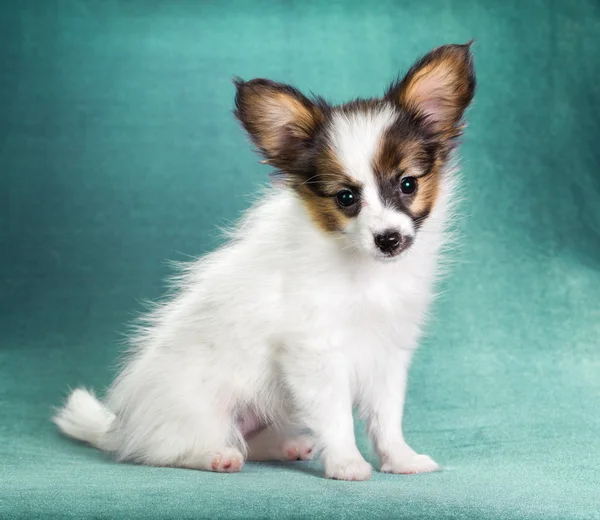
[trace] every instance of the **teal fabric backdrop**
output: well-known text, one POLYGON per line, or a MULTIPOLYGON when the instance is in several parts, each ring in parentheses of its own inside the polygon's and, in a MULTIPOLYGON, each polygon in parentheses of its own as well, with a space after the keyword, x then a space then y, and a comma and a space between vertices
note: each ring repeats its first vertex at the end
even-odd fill
POLYGON ((232 2, 112 0, 3 1, 0 14, 0 517, 187 518, 600 518, 600 89, 600 4, 596 1, 476 1, 232 2), (125 331, 146 300, 160 297, 170 261, 201 254, 222 243, 216 227, 232 221, 249 205, 254 190, 267 180, 268 168, 260 165, 232 116, 233 76, 264 76, 317 92, 334 101, 378 94, 419 55, 440 44, 467 41, 474 37, 479 87, 462 150, 465 192, 460 248, 411 376, 406 421, 407 439, 444 465, 443 473, 407 477, 376 474, 369 483, 324 481, 316 464, 248 464, 241 474, 229 475, 112 464, 98 452, 59 437, 48 419, 70 385, 87 384, 102 390, 111 381, 125 331))

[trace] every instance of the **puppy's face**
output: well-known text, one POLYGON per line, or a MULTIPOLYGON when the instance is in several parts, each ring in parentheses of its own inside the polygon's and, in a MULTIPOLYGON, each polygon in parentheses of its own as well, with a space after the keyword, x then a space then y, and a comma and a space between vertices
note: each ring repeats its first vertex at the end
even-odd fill
POLYGON ((316 225, 325 232, 341 239, 345 248, 362 251, 381 261, 392 260, 412 245, 419 229, 435 205, 445 162, 462 130, 462 116, 474 95, 475 81, 469 45, 448 45, 434 50, 416 63, 402 80, 393 84, 382 98, 355 101, 334 107, 319 98, 309 99, 292 87, 262 79, 247 81, 237 80, 236 115, 268 163, 275 166, 286 183, 296 191, 316 225))

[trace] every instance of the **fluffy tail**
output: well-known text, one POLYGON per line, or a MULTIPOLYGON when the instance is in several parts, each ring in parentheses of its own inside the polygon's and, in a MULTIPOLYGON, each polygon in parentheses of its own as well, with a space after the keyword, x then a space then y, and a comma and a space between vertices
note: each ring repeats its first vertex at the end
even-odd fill
POLYGON ((116 417, 92 392, 82 388, 78 388, 71 392, 66 402, 52 419, 63 434, 91 445, 102 450, 107 450, 107 433, 113 421, 116 417))

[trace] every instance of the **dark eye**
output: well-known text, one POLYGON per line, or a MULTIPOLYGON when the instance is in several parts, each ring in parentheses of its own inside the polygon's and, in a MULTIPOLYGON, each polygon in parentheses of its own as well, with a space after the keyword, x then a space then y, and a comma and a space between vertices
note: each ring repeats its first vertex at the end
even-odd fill
POLYGON ((401 182, 400 187, 403 194, 410 194, 414 193, 417 187, 417 179, 413 177, 406 177, 401 180, 401 182))
POLYGON ((336 199, 338 203, 341 207, 346 208, 353 206, 357 201, 357 197, 352 190, 344 189, 336 194, 336 199))

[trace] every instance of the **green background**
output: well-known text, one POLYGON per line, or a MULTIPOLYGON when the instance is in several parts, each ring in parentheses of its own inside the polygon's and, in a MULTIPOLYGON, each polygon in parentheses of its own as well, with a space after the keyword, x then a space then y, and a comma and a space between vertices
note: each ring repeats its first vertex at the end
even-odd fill
POLYGON ((230 2, 113 0, 3 1, 0 14, 0 517, 285 518, 600 518, 600 58, 600 4, 595 1, 524 1, 230 2), (430 47, 474 38, 479 87, 462 150, 465 194, 460 249, 412 373, 406 420, 407 440, 445 465, 442 473, 408 477, 377 474, 367 483, 324 481, 317 465, 247 465, 241 474, 229 475, 113 464, 98 452, 60 438, 49 421, 53 406, 61 402, 69 385, 87 384, 103 390, 111 380, 125 331, 146 300, 160 297, 170 261, 201 254, 221 243, 217 227, 238 217, 267 175, 232 116, 233 75, 286 81, 335 101, 381 94, 388 83, 430 47))

